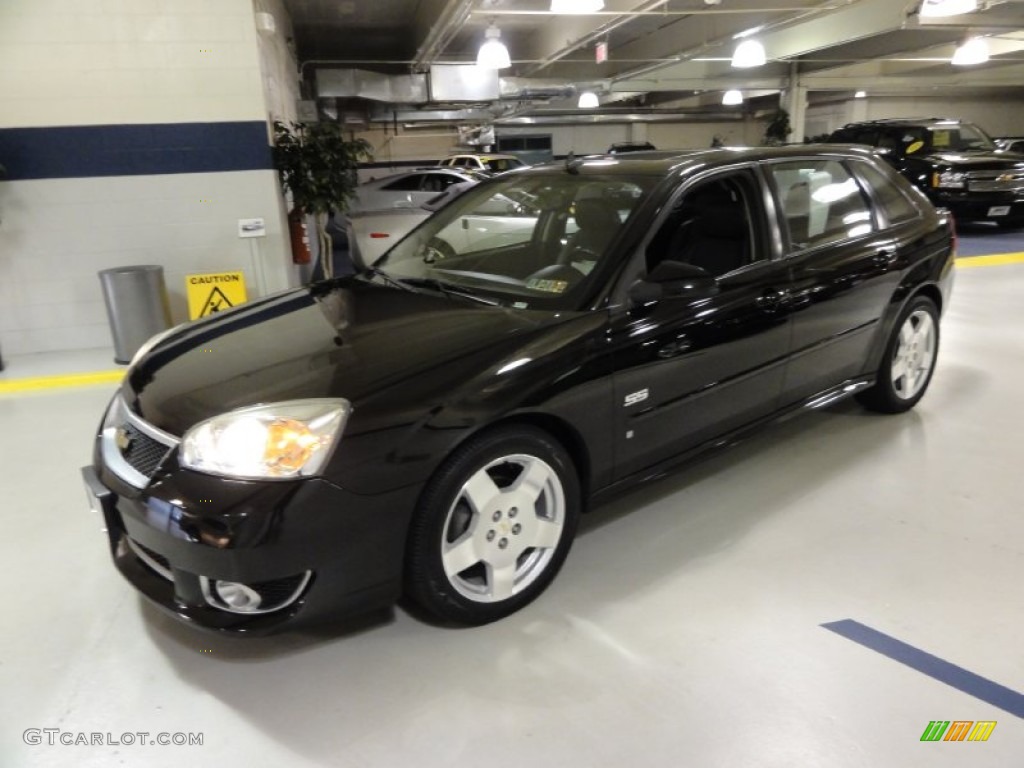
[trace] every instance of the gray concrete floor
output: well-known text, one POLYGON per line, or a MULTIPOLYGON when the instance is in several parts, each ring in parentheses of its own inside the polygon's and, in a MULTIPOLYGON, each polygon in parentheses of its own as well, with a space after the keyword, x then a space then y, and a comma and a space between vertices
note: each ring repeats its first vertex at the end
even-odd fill
POLYGON ((0 571, 5 594, 0 654, 0 766, 493 766, 629 766, 1018 767, 1024 765, 1024 724, 1019 718, 820 627, 822 623, 851 618, 1019 692, 1024 692, 1024 527, 1020 436, 1024 349, 1024 264, 962 269, 944 324, 939 366, 930 391, 915 411, 900 417, 871 416, 851 403, 804 416, 597 510, 586 521, 564 570, 544 598, 508 620, 472 631, 427 627, 401 611, 372 626, 249 640, 214 638, 177 625, 146 605, 112 568, 98 518, 87 510, 77 468, 89 459, 90 437, 112 388, 104 386, 0 397, 0 471, 3 493, 0 571), (204 745, 49 746, 22 742, 29 728, 104 734, 202 732, 204 745), (997 720, 987 743, 920 743, 930 720, 997 720))

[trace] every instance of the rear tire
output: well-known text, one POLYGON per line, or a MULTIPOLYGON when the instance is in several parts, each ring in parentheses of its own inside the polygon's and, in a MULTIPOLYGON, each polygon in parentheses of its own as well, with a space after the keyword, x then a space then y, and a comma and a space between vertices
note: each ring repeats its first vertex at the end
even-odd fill
POLYGON ((431 616, 446 622, 474 625, 489 623, 513 613, 539 596, 554 579, 572 545, 581 506, 580 484, 571 457, 557 441, 541 429, 516 425, 496 429, 469 441, 446 460, 428 484, 421 499, 410 531, 406 575, 406 594, 431 616))
POLYGON ((858 400, 868 409, 885 413, 902 413, 915 406, 927 389, 934 371, 939 345, 939 314, 934 302, 926 296, 917 296, 905 307, 894 326, 886 347, 875 386, 857 395, 858 400))

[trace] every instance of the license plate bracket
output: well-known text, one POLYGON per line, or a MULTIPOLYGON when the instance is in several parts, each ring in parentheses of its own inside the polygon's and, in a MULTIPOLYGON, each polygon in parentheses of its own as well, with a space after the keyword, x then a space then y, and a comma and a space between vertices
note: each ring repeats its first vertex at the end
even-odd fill
POLYGON ((1009 215, 1011 207, 1009 206, 994 206, 989 208, 987 216, 992 217, 1000 217, 1009 215))

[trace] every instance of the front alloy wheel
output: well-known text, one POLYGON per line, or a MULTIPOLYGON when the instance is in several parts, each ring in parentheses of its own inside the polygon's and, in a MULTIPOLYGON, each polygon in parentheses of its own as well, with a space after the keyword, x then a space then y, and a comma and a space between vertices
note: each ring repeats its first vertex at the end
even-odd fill
POLYGON ((440 619, 467 624, 481 624, 509 615, 539 595, 550 584, 565 558, 574 535, 580 500, 579 483, 571 460, 563 448, 546 433, 530 427, 508 427, 486 434, 455 451, 428 486, 411 533, 408 578, 408 593, 421 606, 440 619))

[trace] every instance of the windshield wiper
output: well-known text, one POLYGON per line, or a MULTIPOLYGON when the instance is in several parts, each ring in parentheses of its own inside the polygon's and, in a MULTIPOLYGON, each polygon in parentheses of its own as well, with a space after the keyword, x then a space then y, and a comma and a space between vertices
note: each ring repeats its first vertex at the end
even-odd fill
POLYGON ((371 266, 366 269, 365 274, 381 278, 385 283, 391 286, 405 291, 416 292, 414 288, 404 282, 392 276, 383 270, 375 266, 371 266))
POLYGON ((449 297, 456 296, 469 299, 474 301, 492 306, 500 305, 499 301, 483 297, 458 288, 451 283, 447 283, 436 278, 426 277, 406 277, 401 280, 409 286, 417 286, 431 288, 449 297))

